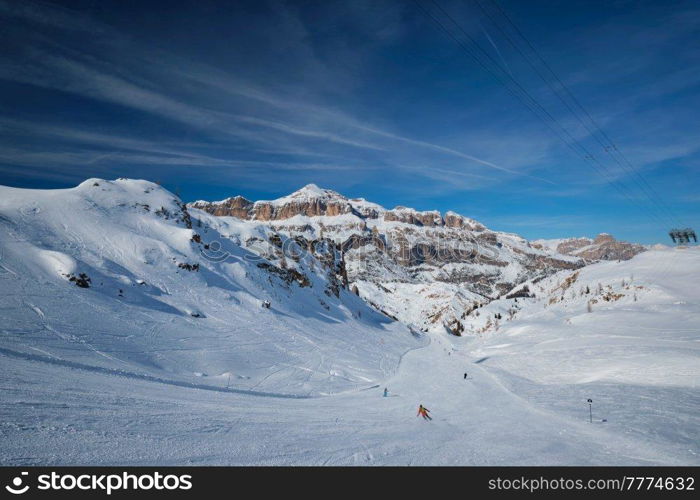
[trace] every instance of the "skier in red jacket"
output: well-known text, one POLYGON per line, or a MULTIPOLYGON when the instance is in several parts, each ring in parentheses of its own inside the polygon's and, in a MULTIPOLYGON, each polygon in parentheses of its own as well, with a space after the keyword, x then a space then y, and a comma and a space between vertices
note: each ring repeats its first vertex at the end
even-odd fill
POLYGON ((421 416, 426 420, 432 420, 432 419, 429 414, 430 411, 421 404, 422 405, 419 405, 417 416, 421 416))

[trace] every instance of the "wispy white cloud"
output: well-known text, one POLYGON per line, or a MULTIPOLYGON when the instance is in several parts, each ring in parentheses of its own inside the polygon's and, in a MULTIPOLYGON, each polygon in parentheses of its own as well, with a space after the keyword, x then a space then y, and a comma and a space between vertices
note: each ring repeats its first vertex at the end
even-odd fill
MULTIPOLYGON (((28 0, 14 5, 0 0, 0 15, 36 28, 23 31, 23 43, 0 59, 0 78, 90 99, 97 110, 106 103, 126 108, 128 116, 147 115, 148 127, 121 123, 98 130, 67 112, 39 120, 8 118, 0 121, 0 134, 11 139, 0 151, 1 171, 12 176, 49 175, 50 168, 59 168, 76 180, 81 174, 79 166, 118 172, 119 167, 146 175, 163 171, 272 184, 301 179, 331 179, 336 183, 394 180, 392 188, 417 199, 427 191, 448 195, 472 190, 508 187, 510 193, 553 199, 580 196, 609 182, 580 161, 564 154, 567 149, 536 120, 513 102, 467 100, 426 105, 443 87, 464 85, 464 81, 449 82, 439 73, 457 63, 446 59, 428 68, 410 68, 421 75, 426 88, 415 89, 414 98, 384 103, 372 98, 375 91, 391 101, 392 88, 376 89, 363 80, 374 54, 402 41, 407 25, 404 4, 365 1, 327 7, 311 30, 299 4, 281 2, 259 30, 251 30, 252 43, 270 43, 269 58, 243 68, 236 57, 219 66, 165 45, 157 48, 141 39, 126 36, 112 27, 71 10, 28 0), (321 19, 332 27, 350 23, 364 33, 356 47, 332 28, 320 29, 321 19), (54 34, 57 30, 90 32, 92 44, 75 44, 54 34), (272 73, 265 73, 269 62, 286 59, 272 73), (170 126, 186 131, 168 139, 170 126), (414 106, 416 111, 406 115, 402 108, 414 106), (414 123, 403 123, 407 115, 414 123)), ((697 128, 665 135, 661 131, 675 128, 661 119, 634 120, 645 115, 640 105, 661 95, 671 95, 700 81, 695 66, 660 77, 613 102, 592 100, 592 113, 601 124, 623 131, 621 140, 633 161, 650 168, 664 160, 697 154, 697 128)), ((603 60, 595 72, 588 68, 584 79, 573 79, 573 88, 592 78, 612 79, 614 75, 601 75, 608 63, 603 60)), ((556 116, 579 140, 591 139, 573 118, 556 116)), ((613 179, 626 180, 627 173, 605 157, 613 179)), ((648 67, 650 59, 630 61, 634 72, 648 67)), ((522 219, 520 223, 538 227, 538 221, 522 219)), ((495 50, 499 43, 490 37, 495 50)))
POLYGON ((30 0, 18 2, 18 1, 11 2, 6 0, 0 0, 0 15, 15 20, 21 20, 26 22, 58 28, 63 30, 84 31, 95 33, 103 33, 107 30, 105 25, 98 23, 91 19, 74 10, 65 9, 58 5, 35 2, 30 0))
MULTIPOLYGON (((424 164, 429 161, 431 152, 467 161, 458 166, 471 176, 480 170, 491 169, 510 175, 524 175, 543 182, 552 181, 528 174, 521 168, 510 168, 452 148, 387 131, 367 124, 367 120, 347 114, 333 107, 297 98, 295 90, 267 89, 201 63, 193 63, 162 51, 134 45, 103 25, 81 16, 79 24, 86 30, 102 34, 101 47, 112 45, 120 51, 91 54, 88 47, 69 50, 45 41, 42 37, 34 39, 35 45, 26 48, 27 61, 31 61, 31 69, 16 61, 0 66, 0 78, 73 93, 91 99, 117 104, 165 118, 187 126, 203 129, 215 137, 230 136, 253 145, 286 154, 294 148, 313 152, 304 141, 325 142, 358 149, 371 156, 357 157, 357 161, 391 164, 398 170, 411 163, 407 147, 415 150, 413 156, 424 164), (236 101, 225 100, 216 108, 210 103, 211 89, 243 100, 243 106, 236 101), (135 63, 122 58, 126 48, 134 55, 135 63)), ((53 12, 51 7, 30 3, 31 8, 21 14, 26 19, 40 23, 39 14, 51 19, 53 12)), ((290 9, 281 9, 287 24, 304 36, 305 29, 290 9)), ((349 154, 324 146, 315 149, 325 156, 340 158, 349 154)), ((314 55, 308 55, 316 67, 321 63, 314 55)))

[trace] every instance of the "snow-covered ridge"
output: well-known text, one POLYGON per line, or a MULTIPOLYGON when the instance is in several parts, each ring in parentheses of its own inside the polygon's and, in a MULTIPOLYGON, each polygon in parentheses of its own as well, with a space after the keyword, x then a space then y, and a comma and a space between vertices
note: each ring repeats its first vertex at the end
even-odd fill
POLYGON ((609 260, 627 260, 633 257, 633 256, 646 250, 643 245, 616 240, 613 236, 607 233, 602 233, 592 239, 587 237, 552 239, 549 240, 543 239, 532 241, 532 245, 541 248, 545 248, 551 251, 583 258, 588 261, 609 260))
POLYGON ((383 219, 387 221, 401 222, 414 225, 449 226, 466 223, 475 229, 485 227, 475 221, 451 211, 445 214, 445 219, 437 210, 419 211, 409 207, 400 206, 390 209, 362 198, 349 199, 336 191, 321 188, 314 184, 309 184, 288 195, 272 200, 251 201, 241 196, 230 197, 220 201, 208 202, 201 199, 189 205, 216 215, 227 215, 249 220, 274 220, 279 221, 300 215, 312 217, 337 215, 350 213, 361 219, 383 219))
POLYGON ((328 189, 323 189, 314 184, 308 184, 287 196, 276 199, 268 202, 277 205, 282 205, 291 202, 304 202, 318 200, 338 200, 347 201, 347 198, 332 190, 328 189))
POLYGON ((421 343, 404 327, 372 309, 344 287, 342 265, 334 248, 325 245, 297 257, 283 255, 281 246, 298 251, 298 245, 265 226, 248 224, 233 218, 218 218, 199 211, 193 213, 173 194, 152 182, 123 179, 114 180, 90 179, 71 189, 31 190, 0 187, 0 292, 6 328, 0 336, 0 348, 24 355, 35 353, 72 363, 170 381, 246 391, 304 396, 353 390, 365 387, 391 374, 403 352, 421 343), (380 337, 387 343, 378 345, 380 337))
POLYGON ((544 276, 562 269, 576 268, 584 263, 579 257, 562 254, 544 247, 535 247, 519 235, 492 231, 479 222, 451 211, 443 215, 437 210, 420 211, 404 206, 388 209, 364 199, 349 199, 334 191, 310 185, 277 200, 252 202, 240 197, 230 198, 219 203, 194 203, 191 207, 225 219, 234 219, 253 225, 261 225, 288 236, 306 241, 308 246, 318 239, 327 239, 342 247, 350 285, 363 298, 376 308, 424 331, 448 329, 459 334, 469 334, 463 329, 462 321, 466 313, 477 305, 506 293, 519 283, 536 276, 544 276))
MULTIPOLYGON (((323 189, 312 183, 304 186, 298 190, 288 195, 272 200, 260 200, 256 203, 265 203, 278 205, 293 202, 298 202, 315 200, 320 199, 326 200, 333 199, 346 200, 348 199, 333 190, 327 189, 323 189)), ((219 201, 214 201, 196 200, 193 204, 203 205, 207 204, 218 205, 226 204, 232 200, 237 199, 248 200, 240 195, 236 195, 219 201)))
POLYGON ((146 181, 90 179, 76 188, 50 191, 0 188, 0 377, 3 381, 0 464, 185 465, 370 465, 688 465, 700 463, 698 392, 700 346, 698 292, 700 249, 652 249, 625 261, 607 261, 569 269, 550 251, 532 248, 518 235, 387 222, 349 231, 356 214, 292 218, 270 222, 215 216, 185 205, 171 193, 146 181), (482 245, 473 253, 433 256, 427 247, 440 235, 451 244, 470 233, 482 245), (343 248, 324 235, 343 230, 358 238, 343 248), (431 408, 434 421, 424 423, 415 416, 418 403, 431 408), (384 246, 390 235, 417 243, 392 250, 384 246), (389 315, 431 331, 427 336, 389 319, 389 315), (353 286, 368 305, 344 286, 343 262, 353 286), (519 282, 497 298, 486 293, 519 282), (315 248, 297 255, 311 240, 315 248), (590 423, 587 398, 594 400, 590 423))
MULTIPOLYGON (((590 353, 577 359, 568 359, 567 369, 550 372, 541 365, 532 365, 520 373, 543 382, 585 383, 595 381, 677 386, 693 385, 700 376, 700 366, 697 362, 700 311, 694 275, 700 268, 700 247, 682 249, 668 248, 646 251, 626 261, 602 261, 574 271, 562 271, 544 279, 531 281, 522 285, 512 297, 492 302, 482 308, 472 327, 480 330, 486 345, 500 343, 511 335, 545 344, 570 333, 577 342, 598 337, 600 342, 589 341, 588 348, 600 350, 601 354, 594 356, 590 353), (647 349, 633 357, 622 356, 622 352, 638 342, 665 345, 669 352, 674 351, 674 361, 670 367, 668 353, 661 361, 655 351, 647 349), (602 350, 620 349, 618 356, 602 356, 602 350), (673 350, 671 345, 687 343, 683 349, 673 350)), ((510 354, 524 359, 530 349, 510 354)), ((556 350, 536 354, 555 358, 556 350)))

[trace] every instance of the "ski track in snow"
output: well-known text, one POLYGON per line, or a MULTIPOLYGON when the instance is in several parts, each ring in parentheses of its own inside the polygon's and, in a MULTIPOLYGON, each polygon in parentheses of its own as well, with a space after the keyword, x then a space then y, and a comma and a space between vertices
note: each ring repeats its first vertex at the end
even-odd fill
POLYGON ((298 394, 280 394, 238 389, 219 387, 182 381, 168 380, 144 374, 133 373, 125 371, 92 366, 65 360, 52 356, 44 356, 13 351, 8 349, 0 348, 0 354, 26 360, 51 364, 78 370, 139 380, 181 387, 220 392, 225 392, 243 394, 251 396, 281 398, 304 399, 312 397, 298 394))
MULTIPOLYGON (((624 292, 619 282, 633 274, 638 297, 597 303, 592 313, 586 313, 586 297, 577 295, 553 304, 525 300, 514 319, 483 335, 459 338, 442 333, 419 334, 371 310, 359 298, 343 290, 339 299, 324 293, 327 279, 298 263, 311 279, 310 288, 289 285, 257 268, 234 239, 262 238, 260 227, 205 217, 202 238, 221 241, 233 258, 223 263, 204 261, 184 224, 153 214, 160 205, 177 214, 171 193, 144 181, 90 180, 71 190, 33 191, 0 188, 0 315, 0 465, 185 465, 189 464, 332 465, 700 465, 700 347, 698 295, 691 270, 700 271, 700 251, 652 250, 623 263, 606 262, 581 269, 578 286, 603 284, 624 292), (62 274, 85 272, 93 279, 89 289, 78 288, 62 274), (200 262, 201 272, 180 271, 173 262, 200 262), (415 416, 419 403, 430 409, 434 420, 427 422, 415 416), (594 399, 594 423, 588 423, 587 397, 594 399), (270 310, 259 307, 263 299, 273 302, 270 310), (151 212, 136 204, 150 203, 151 212)), ((501 300, 480 308, 484 316, 504 311, 501 300)), ((538 282, 541 287, 555 287, 566 273, 538 282)))

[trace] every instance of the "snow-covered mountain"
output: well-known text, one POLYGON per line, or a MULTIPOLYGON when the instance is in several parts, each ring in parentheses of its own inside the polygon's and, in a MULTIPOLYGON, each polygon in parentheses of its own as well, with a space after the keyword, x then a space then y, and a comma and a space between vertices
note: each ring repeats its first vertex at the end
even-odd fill
POLYGON ((310 248, 318 241, 329 241, 340 249, 350 287, 365 300, 388 315, 424 331, 440 331, 446 328, 458 335, 465 334, 465 323, 477 308, 502 295, 506 295, 517 285, 529 279, 542 278, 563 269, 575 269, 585 264, 581 258, 562 254, 543 246, 533 246, 526 240, 514 234, 493 231, 476 221, 453 212, 418 211, 401 206, 390 210, 364 199, 349 199, 336 192, 311 184, 287 196, 271 201, 251 201, 239 196, 216 202, 197 201, 188 206, 194 211, 200 210, 229 221, 238 220, 253 228, 264 227, 291 238, 310 248))
MULTIPOLYGON (((314 254, 292 259, 281 258, 282 239, 268 228, 212 217, 200 211, 195 218, 178 198, 157 185, 146 181, 89 179, 73 189, 45 191, 0 187, 0 282, 4 323, 2 348, 12 352, 90 364, 106 369, 220 387, 227 385, 243 390, 268 391, 297 395, 338 392, 367 386, 391 372, 403 352, 421 343, 406 328, 381 315, 343 287, 335 249, 319 246, 314 254), (268 300, 270 308, 261 307, 268 300)), ((295 242, 286 242, 291 252, 299 249, 295 242)))
POLYGON ((641 383, 665 385, 683 385, 700 381, 699 347, 691 342, 697 342, 700 329, 697 323, 700 308, 696 298, 699 294, 693 275, 700 267, 700 248, 651 250, 624 262, 602 262, 574 271, 561 272, 535 283, 521 285, 535 294, 513 294, 517 297, 492 302, 481 309, 482 315, 488 317, 501 316, 500 328, 492 328, 482 336, 484 345, 502 344, 517 336, 519 340, 517 354, 505 347, 501 359, 517 357, 525 365, 527 355, 536 355, 539 361, 549 356, 549 362, 555 362, 562 343, 570 342, 566 349, 572 349, 576 343, 587 346, 585 355, 570 357, 556 374, 542 370, 541 366, 519 367, 519 373, 540 381, 575 383, 603 380, 624 383, 641 383), (643 350, 633 348, 635 343, 647 344, 643 350), (536 342, 527 348, 523 347, 530 342, 536 342))
POLYGON ((606 233, 602 233, 592 239, 584 237, 576 238, 550 239, 551 240, 542 239, 531 241, 532 245, 538 248, 543 248, 563 254, 579 257, 583 259, 587 262, 595 262, 603 260, 627 260, 647 249, 642 245, 617 240, 611 235, 606 233))
MULTIPOLYGON (((387 275, 385 297, 404 295, 398 305, 450 299, 455 282, 426 279, 418 267, 444 268, 452 263, 434 259, 411 265, 374 242, 367 246, 379 256, 348 258, 357 248, 333 241, 326 233, 368 236, 453 234, 458 216, 385 209, 350 199, 352 211, 331 215, 297 215, 281 220, 218 216, 185 205, 171 193, 148 181, 91 179, 72 189, 44 191, 0 187, 0 465, 368 464, 595 465, 700 464, 699 311, 696 277, 700 271, 700 249, 651 248, 627 261, 604 261, 581 267, 577 259, 531 249, 523 239, 491 231, 461 217, 473 237, 501 250, 492 259, 510 259, 504 269, 523 270, 523 281, 496 300, 485 301, 462 321, 467 335, 457 337, 437 328, 425 335, 385 316, 347 289, 372 282, 352 267, 365 259, 367 277, 387 275), (529 269, 527 259, 534 256, 572 264, 571 269, 529 269), (431 409, 434 420, 428 423, 415 418, 418 403, 431 409), (588 398, 593 400, 593 421, 589 423, 588 398), (351 226, 366 223, 370 234, 351 226), (297 223, 309 224, 311 229, 291 228, 297 223)), ((267 217, 277 217, 291 204, 266 202, 267 217)), ((458 266, 500 266, 457 260, 458 266)), ((420 305, 400 313, 418 316, 420 305)))

